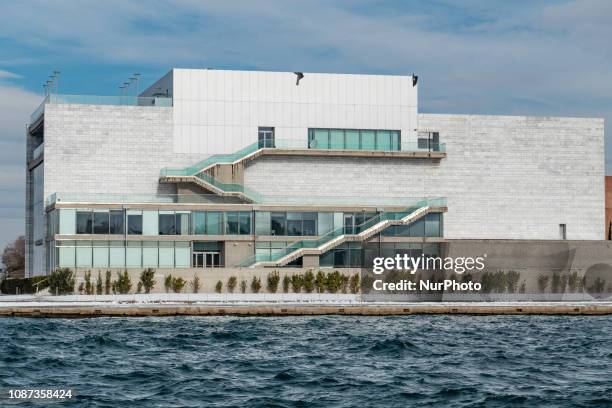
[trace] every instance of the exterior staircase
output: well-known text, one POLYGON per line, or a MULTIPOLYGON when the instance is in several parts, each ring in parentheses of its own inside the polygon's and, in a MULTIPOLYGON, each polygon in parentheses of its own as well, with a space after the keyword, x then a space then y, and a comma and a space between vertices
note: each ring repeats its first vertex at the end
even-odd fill
POLYGON ((235 165, 255 159, 263 154, 265 148, 260 147, 258 143, 254 143, 231 154, 221 154, 213 155, 195 165, 180 169, 165 168, 160 171, 160 182, 165 183, 193 183, 208 190, 217 195, 225 197, 236 197, 250 203, 261 202, 262 196, 256 192, 249 189, 241 184, 235 183, 225 183, 216 179, 209 173, 215 166, 222 165, 235 165))
POLYGON ((246 267, 276 267, 285 265, 305 255, 320 255, 340 245, 345 242, 360 242, 365 241, 392 225, 404 225, 409 224, 424 216, 431 211, 433 207, 431 203, 426 201, 417 203, 417 206, 398 212, 383 212, 362 224, 355 227, 351 234, 347 234, 344 227, 339 228, 317 239, 306 240, 298 241, 275 253, 270 256, 261 257, 256 255, 249 258, 242 262, 239 266, 246 267))

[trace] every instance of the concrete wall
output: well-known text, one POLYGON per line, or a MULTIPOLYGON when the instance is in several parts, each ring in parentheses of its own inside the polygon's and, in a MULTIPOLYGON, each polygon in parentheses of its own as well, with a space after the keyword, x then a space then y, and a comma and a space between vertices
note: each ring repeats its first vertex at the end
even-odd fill
MULTIPOLYGON (((223 70, 174 69, 172 81, 174 104, 174 139, 173 148, 176 153, 194 153, 209 154, 233 152, 257 141, 257 131, 259 126, 275 127, 275 140, 295 140, 307 147, 308 127, 401 130, 403 142, 416 142, 417 116, 417 87, 412 87, 412 76, 355 75, 307 73, 296 87, 296 74, 289 72, 234 71, 223 70)), ((159 86, 170 82, 165 78, 159 86)))
POLYGON ((86 105, 58 105, 50 104, 45 107, 45 197, 56 192, 128 194, 174 193, 175 186, 158 183, 160 169, 167 166, 188 166, 202 159, 202 154, 172 153, 172 108, 124 106, 86 105))
POLYGON ((447 157, 438 161, 419 159, 390 159, 291 157, 264 157, 248 164, 244 177, 246 186, 264 195, 315 196, 345 196, 394 197, 443 196, 448 198, 448 212, 445 216, 445 237, 452 239, 559 239, 559 224, 567 224, 567 239, 599 240, 604 236, 604 168, 603 119, 424 114, 419 116, 419 129, 440 131, 441 143, 446 143, 447 157))

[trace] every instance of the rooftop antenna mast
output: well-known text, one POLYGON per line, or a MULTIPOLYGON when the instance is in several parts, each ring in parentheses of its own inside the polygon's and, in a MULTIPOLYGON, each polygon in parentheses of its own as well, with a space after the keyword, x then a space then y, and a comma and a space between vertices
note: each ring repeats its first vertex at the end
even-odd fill
MULTIPOLYGON (((137 73, 134 73, 133 76, 136 86, 136 95, 138 98, 139 94, 139 81, 141 74, 137 73)), ((130 79, 132 79, 131 77, 130 79)))
POLYGON ((53 73, 53 75, 55 79, 55 88, 56 86, 55 93, 58 94, 59 94, 59 85, 60 75, 60 71, 56 70, 54 70, 53 73))

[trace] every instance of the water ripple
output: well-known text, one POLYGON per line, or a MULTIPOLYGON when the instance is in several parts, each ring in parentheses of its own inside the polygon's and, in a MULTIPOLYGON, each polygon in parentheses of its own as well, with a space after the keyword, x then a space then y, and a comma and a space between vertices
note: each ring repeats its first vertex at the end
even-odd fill
MULTIPOLYGON (((123 407, 195 407, 206 406, 275 407, 432 406, 465 408, 470 407, 595 407, 612 405, 612 317, 540 316, 418 316, 386 317, 306 316, 279 318, 195 317, 126 319, 112 318, 66 320, 8 318, 0 320, 0 389, 53 387, 74 389, 77 398, 60 406, 123 407)), ((23 401, 12 406, 46 406, 23 401)))

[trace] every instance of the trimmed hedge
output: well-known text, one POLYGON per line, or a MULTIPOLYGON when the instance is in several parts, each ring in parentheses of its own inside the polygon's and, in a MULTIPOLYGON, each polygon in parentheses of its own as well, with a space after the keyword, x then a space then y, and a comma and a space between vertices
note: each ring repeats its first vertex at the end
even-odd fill
POLYGON ((0 287, 0 291, 4 294, 16 294, 17 292, 20 294, 31 294, 36 293, 36 288, 35 284, 39 282, 44 281, 38 285, 40 291, 50 286, 46 276, 36 276, 29 278, 16 278, 6 279, 1 282, 0 287))

